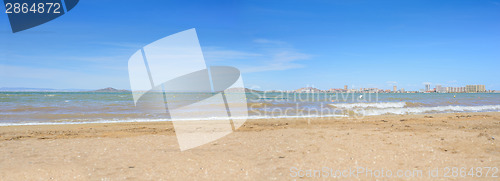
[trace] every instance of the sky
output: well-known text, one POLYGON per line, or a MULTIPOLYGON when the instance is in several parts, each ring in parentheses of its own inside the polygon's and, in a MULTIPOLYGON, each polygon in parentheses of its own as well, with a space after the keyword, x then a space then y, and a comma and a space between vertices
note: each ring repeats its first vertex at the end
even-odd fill
MULTIPOLYGON (((340 88, 347 84, 351 88, 376 88, 391 89, 395 85, 406 90, 421 90, 425 84, 459 87, 471 84, 484 84, 486 89, 500 90, 499 74, 500 58, 500 0, 453 1, 415 0, 375 1, 371 0, 319 1, 272 0, 232 1, 138 1, 83 0, 72 10, 52 21, 18 33, 12 33, 6 13, 0 14, 0 87, 17 87, 71 89, 97 89, 107 87, 130 89, 127 67, 130 56, 145 45, 167 36, 192 28, 196 28, 207 66, 233 66, 241 70, 245 87, 263 90, 290 90, 311 86, 321 89, 340 88)), ((0 11, 5 12, 5 6, 0 11)))

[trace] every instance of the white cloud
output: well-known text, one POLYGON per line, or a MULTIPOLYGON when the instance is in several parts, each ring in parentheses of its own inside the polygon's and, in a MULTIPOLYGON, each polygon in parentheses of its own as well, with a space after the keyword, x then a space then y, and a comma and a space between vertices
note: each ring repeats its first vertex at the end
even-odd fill
POLYGON ((61 78, 61 76, 65 76, 76 77, 83 75, 73 71, 60 69, 42 68, 33 67, 19 66, 4 65, 0 65, 0 69, 2 70, 0 73, 0 77, 18 78, 22 78, 45 79, 54 79, 61 78))
POLYGON ((285 42, 276 40, 272 40, 260 38, 258 39, 256 39, 252 42, 263 44, 272 44, 283 45, 287 43, 285 42))
POLYGON ((126 48, 139 49, 145 45, 146 45, 145 43, 127 42, 94 42, 94 44, 101 45, 109 46, 113 46, 115 48, 126 48))
POLYGON ((203 47, 204 55, 207 62, 226 61, 224 64, 234 66, 238 68, 243 72, 249 73, 251 72, 278 71, 305 67, 304 65, 299 63, 299 61, 310 59, 312 56, 308 54, 302 53, 292 48, 285 42, 263 39, 257 39, 253 41, 257 44, 258 49, 251 51, 245 51, 226 49, 219 47, 203 47), (259 46, 259 44, 267 44, 264 46, 259 46))
POLYGON ((395 81, 387 81, 386 83, 392 85, 394 85, 399 84, 395 81))
POLYGON ((0 64, 0 85, 7 87, 39 87, 62 88, 98 88, 111 86, 116 87, 123 88, 123 86, 128 85, 128 79, 124 79, 123 75, 115 74, 110 75, 105 72, 92 72, 88 70, 74 69, 60 69, 52 68, 32 67, 24 66, 4 65, 0 64), (27 83, 22 80, 31 80, 27 83))
POLYGON ((60 55, 27 55, 13 54, 9 54, 8 57, 0 57, 0 60, 7 60, 12 59, 23 60, 44 61, 48 60, 55 61, 76 61, 87 62, 108 63, 113 63, 120 62, 124 60, 127 60, 130 55, 122 55, 116 56, 118 55, 110 56, 105 55, 99 56, 90 56, 60 55))
MULTIPOLYGON (((53 55, 33 56, 11 54, 7 57, 0 57, 0 60, 23 59, 35 62, 42 62, 46 60, 66 62, 71 61, 72 65, 61 64, 60 66, 47 68, 37 65, 5 65, 0 64, 0 84, 3 86, 48 87, 55 88, 83 88, 117 86, 128 86, 127 68, 126 63, 130 55, 110 56, 105 55, 99 56, 89 56, 61 55, 57 56, 53 55), (21 81, 34 80, 35 84, 31 81, 30 86, 21 81)), ((244 51, 240 49, 233 49, 217 47, 203 47, 204 56, 208 64, 212 63, 215 64, 233 66, 247 73, 252 72, 275 71, 280 71, 305 67, 300 61, 311 59, 311 55, 300 52, 284 42, 262 39, 258 39, 254 41, 256 48, 244 51)), ((124 45, 132 47, 133 45, 124 45)))
POLYGON ((248 72, 246 73, 253 72, 274 71, 293 69, 298 68, 302 68, 303 66, 304 65, 300 64, 296 62, 300 60, 305 60, 310 58, 310 55, 305 54, 296 52, 283 51, 285 52, 279 52, 274 54, 268 55, 270 58, 266 60, 261 64, 263 65, 253 66, 247 66, 241 67, 242 72, 248 72))
POLYGON ((244 51, 228 50, 223 49, 219 47, 203 47, 203 54, 206 61, 216 61, 235 60, 248 59, 263 56, 262 54, 245 52, 244 51))

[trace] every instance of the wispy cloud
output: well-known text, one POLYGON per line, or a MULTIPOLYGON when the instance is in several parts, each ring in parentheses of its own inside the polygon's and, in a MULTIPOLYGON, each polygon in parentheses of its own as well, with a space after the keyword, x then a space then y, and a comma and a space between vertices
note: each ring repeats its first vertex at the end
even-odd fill
POLYGON ((128 42, 93 42, 93 44, 100 45, 110 46, 114 48, 132 48, 139 49, 145 45, 146 45, 146 43, 128 42))
POLYGON ((252 51, 246 51, 227 49, 220 47, 204 47, 203 49, 205 58, 207 62, 226 61, 225 63, 238 67, 243 72, 247 73, 269 71, 279 71, 300 68, 305 67, 299 61, 310 59, 312 56, 294 49, 291 45, 283 41, 263 39, 255 39, 253 42, 258 48, 252 51))
MULTIPOLYGON (((8 56, 0 57, 0 60, 6 60, 4 64, 0 64, 0 84, 7 86, 12 86, 21 85, 20 80, 30 80, 36 84, 26 86, 50 87, 55 88, 88 88, 105 86, 128 85, 127 68, 126 63, 130 55, 124 54, 106 54, 90 56, 84 55, 80 56, 71 54, 69 55, 37 55, 9 54, 8 56), (8 63, 8 60, 28 60, 33 63, 20 65, 13 63, 8 63), (51 64, 47 65, 39 62, 45 62, 49 60, 51 64)), ((255 46, 247 50, 221 47, 203 47, 203 53, 207 64, 216 64, 233 66, 239 68, 242 72, 246 73, 270 71, 280 71, 301 68, 305 66, 301 61, 309 59, 313 56, 294 49, 290 44, 280 41, 274 41, 262 39, 258 39, 252 42, 255 46)), ((125 47, 132 47, 137 46, 132 44, 119 44, 125 47)))
POLYGON ((390 85, 396 85, 399 84, 395 81, 387 81, 386 83, 390 85))
POLYGON ((270 44, 283 45, 287 43, 283 41, 273 40, 272 40, 260 38, 258 39, 256 39, 252 42, 257 43, 266 44, 270 44))
POLYGON ((241 68, 242 72, 251 72, 274 71, 285 70, 299 68, 305 67, 304 66, 296 61, 309 59, 312 56, 303 53, 287 51, 282 51, 284 52, 280 52, 273 54, 267 56, 270 56, 268 60, 262 63, 262 65, 254 66, 244 66, 241 68))
POLYGON ((0 77, 7 78, 23 78, 44 79, 52 79, 57 78, 63 75, 69 75, 67 74, 75 75, 75 72, 71 71, 58 69, 30 67, 22 66, 0 65, 0 77), (24 73, 19 73, 19 72, 23 72, 24 73))
POLYGON ((224 49, 220 47, 203 47, 203 51, 204 57, 206 61, 215 61, 234 60, 249 59, 264 56, 263 54, 246 52, 242 51, 230 50, 224 49))
POLYGON ((39 87, 64 88, 95 88, 113 86, 122 88, 123 86, 128 84, 128 80, 122 78, 121 74, 110 75, 105 72, 90 72, 87 70, 71 70, 54 68, 32 67, 23 66, 5 65, 0 64, 0 76, 2 79, 0 85, 5 86, 16 86, 39 87), (30 80, 31 82, 27 84, 21 80, 30 80))
POLYGON ((12 54, 7 55, 9 56, 0 57, 0 60, 7 60, 11 59, 20 60, 32 60, 43 61, 47 60, 56 61, 73 61, 94 62, 101 62, 99 63, 108 62, 113 62, 127 60, 130 55, 112 55, 106 56, 108 55, 96 56, 82 56, 68 55, 70 56, 64 55, 30 55, 12 54))
MULTIPOLYGON (((0 57, 0 60, 6 60, 4 61, 13 60, 28 60, 33 63, 25 64, 21 67, 31 68, 29 67, 38 68, 46 66, 46 64, 41 64, 38 62, 48 62, 46 61, 55 62, 62 62, 58 64, 54 62, 51 68, 58 67, 58 70, 79 69, 83 67, 102 70, 126 70, 126 64, 122 64, 127 61, 129 55, 116 55, 88 56, 76 56, 72 55, 68 56, 62 55, 28 55, 10 54, 4 57, 0 57), (57 66, 54 65, 57 64, 57 66)), ((10 65, 16 65, 15 63, 10 65)))

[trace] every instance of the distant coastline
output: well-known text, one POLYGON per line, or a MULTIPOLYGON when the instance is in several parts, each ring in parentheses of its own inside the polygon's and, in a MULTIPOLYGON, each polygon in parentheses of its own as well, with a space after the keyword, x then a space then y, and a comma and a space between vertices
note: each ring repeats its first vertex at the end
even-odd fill
POLYGON ((0 92, 79 92, 92 91, 88 89, 61 89, 43 88, 33 88, 15 87, 2 87, 1 89, 0 87, 0 92))
POLYGON ((0 88, 0 92, 124 92, 122 93, 128 92, 132 92, 129 90, 121 89, 117 89, 110 87, 96 90, 84 89, 62 89, 42 88, 34 88, 14 87, 13 88, 7 87, 2 87, 4 88, 0 88))
POLYGON ((123 93, 127 92, 131 92, 132 91, 122 89, 122 90, 117 89, 110 87, 106 88, 100 89, 97 90, 89 91, 87 92, 123 92, 123 93))
MULTIPOLYGON (((391 91, 380 89, 373 88, 367 89, 336 89, 322 90, 317 88, 309 87, 304 87, 294 90, 268 90, 264 91, 247 88, 232 88, 225 90, 225 92, 232 93, 239 93, 243 92, 250 93, 308 93, 432 93, 451 93, 455 94, 468 93, 500 93, 500 91, 496 90, 491 90, 483 92, 433 92, 411 91, 391 91)), ((111 87, 104 88, 95 90, 85 89, 63 89, 41 88, 36 88, 14 87, 0 87, 0 92, 84 92, 107 93, 131 93, 131 90, 123 89, 118 89, 111 87)), ((146 90, 142 92, 147 92, 146 90)))

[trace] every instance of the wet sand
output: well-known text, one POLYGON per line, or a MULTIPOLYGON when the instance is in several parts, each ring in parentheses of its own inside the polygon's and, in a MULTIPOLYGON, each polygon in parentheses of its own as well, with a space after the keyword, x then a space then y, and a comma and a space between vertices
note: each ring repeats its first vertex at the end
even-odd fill
MULTIPOLYGON (((70 179, 83 180, 191 180, 195 179, 232 180, 236 179, 265 180, 312 178, 320 176, 325 177, 328 169, 333 173, 337 170, 366 170, 358 174, 337 175, 339 178, 369 180, 388 178, 388 171, 392 172, 392 178, 407 180, 406 176, 398 177, 396 172, 409 170, 416 174, 409 178, 429 180, 428 170, 439 169, 439 179, 445 179, 445 167, 463 167, 467 169, 479 167, 493 167, 500 168, 500 112, 469 113, 367 116, 362 119, 336 118, 250 120, 235 132, 215 141, 193 149, 180 152, 171 122, 89 124, 71 125, 8 126, 0 127, 0 180, 66 180, 70 179), (321 174, 311 174, 315 170, 321 170, 321 174), (377 176, 377 170, 386 174, 377 176), (418 177, 418 170, 422 170, 422 175, 418 177)), ((489 175, 482 174, 481 178, 489 180, 498 180, 490 170, 489 175)), ((472 179, 471 175, 466 175, 464 179, 472 179)), ((449 176, 454 177, 450 169, 449 176)))

